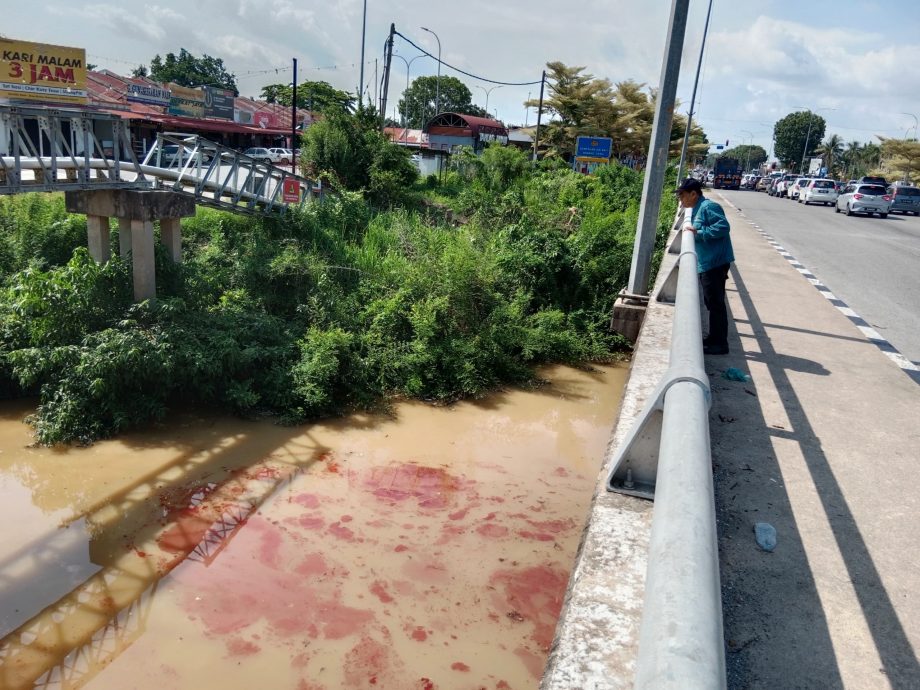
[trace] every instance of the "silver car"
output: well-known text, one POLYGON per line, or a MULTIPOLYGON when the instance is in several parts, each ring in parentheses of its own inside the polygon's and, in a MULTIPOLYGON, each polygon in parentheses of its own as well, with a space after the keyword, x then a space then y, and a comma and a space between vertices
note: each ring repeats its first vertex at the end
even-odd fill
POLYGON ((800 190, 799 197, 799 203, 803 203, 806 205, 813 203, 821 203, 824 205, 829 205, 837 201, 838 194, 835 182, 830 179, 811 179, 808 184, 800 190))
POLYGON ((890 212, 901 212, 905 214, 914 213, 914 215, 920 216, 920 188, 906 184, 897 184, 897 183, 887 188, 892 198, 892 204, 890 208, 890 212))
POLYGON ((839 195, 835 205, 835 212, 845 211, 849 216, 858 213, 864 213, 870 216, 877 212, 880 218, 887 218, 891 203, 891 197, 884 186, 872 184, 852 184, 847 186, 843 193, 839 195))

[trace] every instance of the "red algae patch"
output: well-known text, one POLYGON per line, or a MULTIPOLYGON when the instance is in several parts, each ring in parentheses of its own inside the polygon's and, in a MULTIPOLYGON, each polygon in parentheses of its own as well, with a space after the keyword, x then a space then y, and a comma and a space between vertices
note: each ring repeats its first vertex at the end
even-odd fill
POLYGON ((261 648, 253 642, 234 637, 227 640, 226 645, 229 655, 234 657, 245 656, 249 656, 260 652, 261 648))
POLYGON ((452 670, 463 672, 469 672, 470 668, 467 664, 460 662, 454 662, 451 666, 452 670))

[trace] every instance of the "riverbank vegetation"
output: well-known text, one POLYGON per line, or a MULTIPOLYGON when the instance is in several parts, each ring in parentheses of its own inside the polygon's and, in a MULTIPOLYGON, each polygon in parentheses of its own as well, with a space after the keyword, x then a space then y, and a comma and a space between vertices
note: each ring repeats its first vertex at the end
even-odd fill
MULTIPOLYGON (((0 199, 0 397, 38 395, 39 404, 31 420, 40 443, 89 442, 160 419, 176 401, 216 406, 243 415, 269 413, 293 423, 370 405, 394 396, 444 402, 482 394, 503 384, 530 380, 536 363, 606 361, 629 347, 608 329, 612 301, 627 281, 641 189, 641 175, 616 164, 589 178, 558 167, 532 168, 524 152, 493 146, 479 158, 464 154, 444 177, 416 183, 412 193, 374 155, 368 186, 375 186, 371 196, 342 187, 323 202, 272 220, 203 209, 183 223, 183 263, 175 265, 158 244, 156 302, 132 303, 131 265, 118 257, 98 266, 86 252, 85 218, 66 214, 59 195, 28 195, 0 199)), ((669 194, 663 204, 658 241, 661 248, 675 203, 669 194)))

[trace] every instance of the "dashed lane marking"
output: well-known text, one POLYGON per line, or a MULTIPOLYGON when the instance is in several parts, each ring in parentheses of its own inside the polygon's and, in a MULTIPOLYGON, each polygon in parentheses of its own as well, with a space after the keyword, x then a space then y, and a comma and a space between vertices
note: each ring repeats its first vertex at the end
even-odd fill
POLYGON ((854 324, 861 333, 884 354, 890 359, 915 382, 920 384, 920 366, 904 356, 889 342, 843 301, 836 297, 829 288, 820 281, 816 276, 755 222, 745 216, 743 212, 721 194, 718 194, 722 201, 731 207, 769 243, 798 272, 804 277, 835 307, 854 324))

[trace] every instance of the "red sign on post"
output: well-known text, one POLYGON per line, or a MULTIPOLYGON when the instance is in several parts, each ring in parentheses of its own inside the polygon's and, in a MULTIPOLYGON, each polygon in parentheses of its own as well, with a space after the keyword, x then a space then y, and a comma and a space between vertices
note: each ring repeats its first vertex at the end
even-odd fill
POLYGON ((300 182, 295 178, 284 178, 283 183, 282 197, 284 203, 300 203, 300 182))

